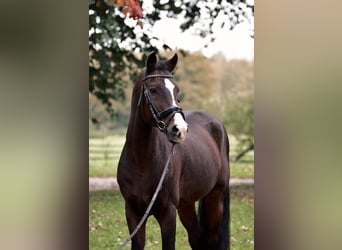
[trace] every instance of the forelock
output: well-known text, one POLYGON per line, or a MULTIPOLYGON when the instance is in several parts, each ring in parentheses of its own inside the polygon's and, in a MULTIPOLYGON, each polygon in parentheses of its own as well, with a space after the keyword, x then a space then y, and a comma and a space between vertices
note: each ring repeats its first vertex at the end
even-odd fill
POLYGON ((168 71, 167 64, 165 62, 167 61, 161 60, 163 61, 158 61, 155 68, 157 70, 164 71, 168 71))

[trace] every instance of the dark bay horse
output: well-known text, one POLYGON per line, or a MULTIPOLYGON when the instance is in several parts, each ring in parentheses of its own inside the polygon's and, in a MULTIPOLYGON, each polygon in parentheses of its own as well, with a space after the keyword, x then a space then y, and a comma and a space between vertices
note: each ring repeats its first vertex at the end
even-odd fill
MULTIPOLYGON (((188 239, 192 249, 229 249, 229 143, 226 131, 222 123, 210 114, 200 111, 193 111, 183 112, 179 105, 177 97, 179 89, 173 78, 172 73, 178 61, 177 53, 167 61, 157 61, 156 53, 152 53, 147 59, 146 66, 138 76, 133 91, 130 118, 124 147, 119 162, 117 179, 125 202, 126 217, 130 234, 143 216, 157 186, 173 144, 175 145, 168 171, 161 190, 149 214, 154 216, 159 223, 161 230, 163 250, 175 250, 176 212, 177 210, 181 221, 188 233, 188 239), (196 214, 195 201, 199 201, 198 214, 196 214)), ((145 241, 145 229, 146 221, 132 239, 132 249, 144 249, 145 241)))

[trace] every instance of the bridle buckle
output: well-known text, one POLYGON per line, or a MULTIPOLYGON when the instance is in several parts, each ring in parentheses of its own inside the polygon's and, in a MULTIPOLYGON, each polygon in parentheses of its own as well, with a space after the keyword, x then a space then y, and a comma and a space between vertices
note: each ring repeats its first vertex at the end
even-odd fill
POLYGON ((160 131, 164 132, 167 127, 166 123, 163 121, 159 120, 156 125, 160 131))

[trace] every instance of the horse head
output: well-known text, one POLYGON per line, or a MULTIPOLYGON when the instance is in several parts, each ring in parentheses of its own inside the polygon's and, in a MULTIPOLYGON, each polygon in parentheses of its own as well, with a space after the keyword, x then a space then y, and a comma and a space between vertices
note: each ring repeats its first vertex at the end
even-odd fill
POLYGON ((140 81, 140 93, 137 106, 141 106, 141 114, 144 121, 156 127, 167 135, 168 139, 173 143, 178 143, 183 142, 187 134, 188 128, 183 112, 179 104, 178 98, 179 88, 175 82, 172 73, 177 64, 178 58, 176 53, 171 59, 164 61, 157 61, 157 57, 155 53, 153 53, 148 56, 145 67, 141 74, 140 81))

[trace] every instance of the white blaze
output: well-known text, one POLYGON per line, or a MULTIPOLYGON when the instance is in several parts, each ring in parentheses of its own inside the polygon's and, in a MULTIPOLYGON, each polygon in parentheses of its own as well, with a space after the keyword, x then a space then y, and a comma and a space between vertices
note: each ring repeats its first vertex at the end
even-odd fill
MULTIPOLYGON (((177 127, 181 133, 181 137, 184 138, 187 132, 188 126, 188 125, 183 118, 183 117, 180 113, 176 113, 174 116, 174 123, 177 127)), ((172 100, 172 105, 178 107, 174 95, 174 84, 168 79, 164 79, 165 87, 169 90, 172 100)))
POLYGON ((169 91, 172 98, 172 105, 174 106, 178 106, 175 100, 174 95, 174 84, 168 79, 164 79, 165 86, 169 91))

